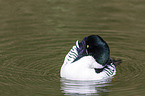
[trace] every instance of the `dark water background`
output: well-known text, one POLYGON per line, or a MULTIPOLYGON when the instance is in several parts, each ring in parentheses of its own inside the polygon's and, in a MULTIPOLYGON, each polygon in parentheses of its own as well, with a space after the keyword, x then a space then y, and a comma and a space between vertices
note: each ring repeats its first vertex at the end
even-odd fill
POLYGON ((0 0, 0 96, 56 96, 71 95, 75 96, 82 95, 86 95, 115 96, 144 96, 145 92, 145 64, 144 60, 145 56, 145 1, 143 0, 0 0), (111 51, 111 57, 117 59, 122 59, 123 63, 117 67, 117 74, 114 79, 110 82, 106 83, 87 82, 83 82, 65 81, 60 79, 59 75, 59 71, 61 66, 63 62, 64 57, 70 49, 75 43, 76 40, 82 40, 86 36, 91 35, 96 34, 101 36, 109 44, 111 51), (87 93, 76 93, 81 91, 87 93), (81 90, 76 91, 78 87, 81 90), (85 91, 89 89, 89 92, 85 91), (73 86, 70 84, 74 84, 73 86))

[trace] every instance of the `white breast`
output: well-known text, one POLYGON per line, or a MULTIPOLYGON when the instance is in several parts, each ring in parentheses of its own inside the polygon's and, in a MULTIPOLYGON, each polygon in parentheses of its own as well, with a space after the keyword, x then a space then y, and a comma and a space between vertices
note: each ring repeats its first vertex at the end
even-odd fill
POLYGON ((61 68, 60 75, 61 77, 72 80, 98 80, 102 79, 106 77, 110 77, 114 75, 115 75, 116 72, 115 67, 116 66, 111 65, 113 66, 111 70, 114 72, 110 72, 110 69, 109 72, 111 73, 110 76, 108 74, 106 70, 107 70, 109 69, 104 69, 102 72, 97 74, 94 69, 95 68, 101 68, 102 66, 96 62, 94 58, 91 56, 85 56, 83 57, 77 61, 72 63, 65 62, 62 66, 61 68))

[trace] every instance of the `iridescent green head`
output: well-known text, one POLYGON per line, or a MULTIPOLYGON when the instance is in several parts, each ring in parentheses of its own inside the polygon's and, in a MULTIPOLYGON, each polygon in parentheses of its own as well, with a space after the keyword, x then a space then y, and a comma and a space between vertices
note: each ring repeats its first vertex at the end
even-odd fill
POLYGON ((86 38, 86 48, 88 52, 88 55, 92 55, 98 63, 103 64, 101 65, 105 65, 108 61, 109 59, 110 61, 110 50, 108 45, 100 36, 96 35, 92 35, 87 37, 86 38))
POLYGON ((110 59, 110 50, 108 45, 100 36, 96 35, 91 35, 86 37, 79 43, 79 47, 78 52, 80 56, 78 57, 81 57, 89 55, 93 56, 96 61, 102 65, 105 66, 110 59))

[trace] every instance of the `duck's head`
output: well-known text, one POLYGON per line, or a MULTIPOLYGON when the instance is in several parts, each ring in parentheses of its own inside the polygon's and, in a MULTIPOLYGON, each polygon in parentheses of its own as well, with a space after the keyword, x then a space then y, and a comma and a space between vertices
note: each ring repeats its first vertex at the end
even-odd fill
POLYGON ((84 56, 89 56, 89 55, 94 57, 95 60, 100 64, 104 66, 105 66, 110 59, 110 50, 108 45, 100 36, 96 35, 92 35, 85 37, 79 44, 79 41, 77 45, 78 47, 78 57, 75 59, 77 60, 84 56))

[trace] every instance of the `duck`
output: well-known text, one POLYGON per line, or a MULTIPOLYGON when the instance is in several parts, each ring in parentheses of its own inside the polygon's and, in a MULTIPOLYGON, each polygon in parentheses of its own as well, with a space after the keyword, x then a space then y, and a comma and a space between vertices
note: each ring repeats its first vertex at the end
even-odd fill
POLYGON ((65 57, 64 62, 61 67, 60 72, 60 77, 65 79, 72 80, 100 80, 104 79, 111 78, 116 74, 116 69, 115 64, 117 64, 121 63, 121 61, 113 62, 116 60, 111 59, 110 56, 110 50, 108 45, 103 39, 103 38, 98 35, 92 35, 85 37, 80 43, 77 39, 76 43, 71 49, 65 57))

